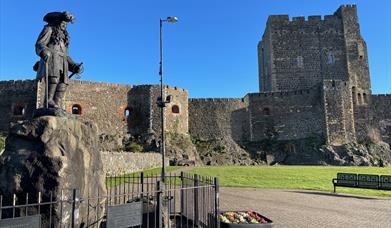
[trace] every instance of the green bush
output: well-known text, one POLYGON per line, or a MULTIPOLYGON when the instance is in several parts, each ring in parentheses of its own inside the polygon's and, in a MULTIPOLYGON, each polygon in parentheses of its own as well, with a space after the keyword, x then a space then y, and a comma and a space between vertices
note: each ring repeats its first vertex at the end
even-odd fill
POLYGON ((142 145, 134 142, 131 143, 127 146, 126 151, 135 152, 135 153, 139 153, 144 151, 144 149, 142 145))

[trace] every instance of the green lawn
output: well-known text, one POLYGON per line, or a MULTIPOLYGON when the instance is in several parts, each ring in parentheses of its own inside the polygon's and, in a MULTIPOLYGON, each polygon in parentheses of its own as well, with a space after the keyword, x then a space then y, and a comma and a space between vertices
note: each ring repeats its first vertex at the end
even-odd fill
MULTIPOLYGON (((314 190, 332 192, 333 190, 332 179, 335 178, 338 172, 356 173, 365 174, 391 175, 391 168, 367 167, 347 167, 325 166, 252 166, 248 167, 244 166, 221 166, 217 167, 200 167, 194 169, 190 172, 198 174, 218 177, 220 182, 220 186, 227 187, 248 187, 278 189, 295 189, 314 190)), ((336 192, 362 195, 381 196, 391 197, 391 191, 387 191, 338 187, 336 192)))

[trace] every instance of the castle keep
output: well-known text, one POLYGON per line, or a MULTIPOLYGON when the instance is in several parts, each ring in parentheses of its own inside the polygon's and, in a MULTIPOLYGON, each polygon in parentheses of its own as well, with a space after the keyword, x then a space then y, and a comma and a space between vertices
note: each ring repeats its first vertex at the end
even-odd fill
MULTIPOLYGON (((166 95, 173 95, 173 100, 166 109, 166 122, 168 131, 191 136, 202 140, 227 139, 240 145, 244 142, 258 142, 266 139, 285 140, 299 140, 312 137, 317 137, 332 145, 340 145, 348 143, 365 141, 371 132, 379 132, 379 122, 391 121, 391 95, 372 95, 371 91, 367 50, 365 42, 360 33, 356 5, 343 5, 332 15, 322 16, 294 17, 290 19, 288 15, 273 15, 268 18, 266 28, 258 45, 259 79, 259 92, 249 93, 242 98, 199 99, 189 98, 187 90, 169 86, 165 87, 166 95)), ((159 93, 159 85, 123 85, 73 80, 69 86, 63 106, 69 112, 80 118, 90 120, 98 125, 101 133, 110 134, 122 134, 129 133, 133 135, 153 134, 158 135, 160 128, 159 108, 156 103, 159 93)), ((0 81, 0 109, 3 113, 0 118, 0 131, 7 132, 10 122, 30 118, 34 109, 42 106, 42 84, 34 79, 23 81, 0 81)), ((389 139, 389 135, 383 133, 383 137, 389 139)))

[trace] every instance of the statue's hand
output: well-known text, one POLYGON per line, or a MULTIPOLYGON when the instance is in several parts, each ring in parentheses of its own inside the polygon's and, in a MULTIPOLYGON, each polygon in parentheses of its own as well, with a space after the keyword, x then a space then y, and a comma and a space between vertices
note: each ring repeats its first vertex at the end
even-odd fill
POLYGON ((40 56, 46 63, 49 58, 50 58, 51 54, 49 51, 44 51, 46 50, 42 51, 40 54, 40 56))
POLYGON ((74 73, 76 73, 77 74, 82 72, 83 70, 83 64, 76 64, 74 68, 74 73))

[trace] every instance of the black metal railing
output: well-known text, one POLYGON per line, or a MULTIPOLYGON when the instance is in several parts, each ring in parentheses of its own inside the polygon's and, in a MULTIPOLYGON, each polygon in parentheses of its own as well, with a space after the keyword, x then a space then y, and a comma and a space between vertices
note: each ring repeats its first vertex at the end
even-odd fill
POLYGON ((140 173, 136 174, 106 177, 106 192, 98 192, 81 197, 78 189, 63 190, 59 192, 46 194, 39 193, 35 196, 28 194, 17 194, 10 196, 0 196, 0 226, 10 224, 28 224, 34 228, 32 224, 40 221, 41 227, 109 227, 116 223, 115 227, 121 227, 120 223, 127 227, 132 224, 138 227, 217 227, 216 218, 219 206, 219 186, 216 178, 181 172, 177 174, 168 173, 164 181, 157 175, 140 173))

